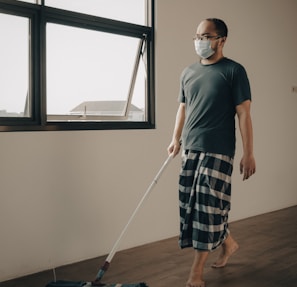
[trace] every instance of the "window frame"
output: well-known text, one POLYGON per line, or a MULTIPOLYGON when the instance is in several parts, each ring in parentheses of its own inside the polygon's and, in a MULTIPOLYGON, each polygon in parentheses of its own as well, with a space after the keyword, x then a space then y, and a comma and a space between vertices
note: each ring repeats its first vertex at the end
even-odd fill
POLYGON ((11 117, 0 117, 0 131, 48 131, 71 130, 103 130, 132 129, 155 129, 155 106, 154 55, 154 0, 147 0, 148 26, 144 26, 111 19, 74 12, 46 6, 13 0, 0 0, 0 12, 17 16, 27 17, 30 21, 30 35, 31 39, 30 43, 30 77, 29 90, 31 90, 31 117, 9 118, 11 117), (146 121, 121 121, 117 120, 93 121, 57 121, 47 120, 46 107, 46 23, 51 23, 64 25, 98 31, 133 37, 140 39, 145 37, 147 69, 146 106, 146 121))

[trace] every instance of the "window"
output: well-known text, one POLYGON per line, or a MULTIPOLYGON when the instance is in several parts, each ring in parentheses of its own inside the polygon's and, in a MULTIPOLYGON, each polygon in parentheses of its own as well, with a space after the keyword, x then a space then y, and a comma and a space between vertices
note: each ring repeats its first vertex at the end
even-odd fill
POLYGON ((0 0, 0 26, 8 28, 0 30, 2 44, 0 56, 1 62, 0 75, 4 82, 0 86, 0 131, 33 130, 123 129, 144 128, 154 128, 154 67, 153 0, 29 0, 25 1, 7 0, 0 0))
POLYGON ((0 61, 1 65, 0 70, 0 76, 1 80, 0 91, 1 96, 0 105, 0 117, 29 117, 30 111, 26 110, 29 87, 29 21, 27 18, 18 16, 10 15, 0 14, 0 24, 1 46, 0 61), (13 27, 12 31, 8 34, 4 27, 13 27))

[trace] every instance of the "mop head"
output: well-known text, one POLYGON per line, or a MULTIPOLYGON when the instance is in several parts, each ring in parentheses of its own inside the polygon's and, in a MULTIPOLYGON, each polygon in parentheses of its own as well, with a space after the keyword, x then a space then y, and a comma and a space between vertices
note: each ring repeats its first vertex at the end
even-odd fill
MULTIPOLYGON (((46 287, 87 287, 92 286, 92 284, 88 282, 78 281, 68 281, 61 280, 57 281, 54 281, 47 284, 46 287)), ((139 283, 135 284, 101 284, 98 286, 107 287, 149 287, 144 283, 139 283)))

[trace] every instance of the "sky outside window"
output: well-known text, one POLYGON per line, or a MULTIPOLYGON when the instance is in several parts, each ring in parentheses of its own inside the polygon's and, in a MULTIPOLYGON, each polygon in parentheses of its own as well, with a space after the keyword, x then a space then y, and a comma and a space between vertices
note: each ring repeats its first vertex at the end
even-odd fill
POLYGON ((70 0, 45 0, 45 5, 62 9, 103 17, 133 23, 141 25, 145 25, 145 0, 70 0))
MULTIPOLYGON (((45 5, 48 6, 72 11, 107 18, 133 23, 141 25, 146 25, 145 12, 145 0, 45 0, 45 5)), ((18 0, 22 2, 35 3, 40 4, 41 0, 18 0)))
POLYGON ((25 102, 29 87, 29 21, 27 18, 0 13, 0 35, 1 39, 0 54, 0 77, 1 81, 0 90, 0 111, 2 116, 4 112, 7 116, 18 116, 14 114, 20 115, 24 112, 25 102))
MULTIPOLYGON (((136 38, 95 31, 62 25, 52 24, 47 24, 47 114, 69 114, 71 110, 83 102, 88 101, 126 101, 127 99, 138 46, 140 40, 136 38)), ((143 82, 143 86, 136 88, 133 98, 133 102, 140 108, 144 108, 144 101, 145 87, 143 82)))

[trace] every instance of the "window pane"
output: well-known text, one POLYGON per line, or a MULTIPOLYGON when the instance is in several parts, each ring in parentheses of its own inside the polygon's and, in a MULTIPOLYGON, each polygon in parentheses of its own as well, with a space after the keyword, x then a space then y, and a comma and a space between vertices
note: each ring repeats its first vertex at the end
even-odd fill
MULTIPOLYGON (((59 120, 58 115, 77 116, 101 116, 105 115, 114 116, 123 116, 125 111, 125 107, 127 103, 130 85, 140 40, 136 38, 56 24, 48 23, 47 26, 47 110, 48 120, 59 120), (53 115, 57 116, 56 118, 48 117, 53 115)), ((134 91, 129 120, 144 121, 145 87, 145 75, 144 68, 140 66, 134 91)))
POLYGON ((145 6, 146 0, 70 0, 45 0, 45 5, 58 8, 92 15, 107 18, 133 23, 141 25, 146 25, 146 19, 145 15, 146 11, 145 6))
POLYGON ((29 98, 28 92, 29 90, 29 19, 22 17, 9 15, 0 13, 0 27, 9 27, 9 29, 0 29, 1 46, 0 47, 0 77, 1 81, 0 90, 0 117, 30 117, 29 109, 30 104, 26 104, 29 98))

